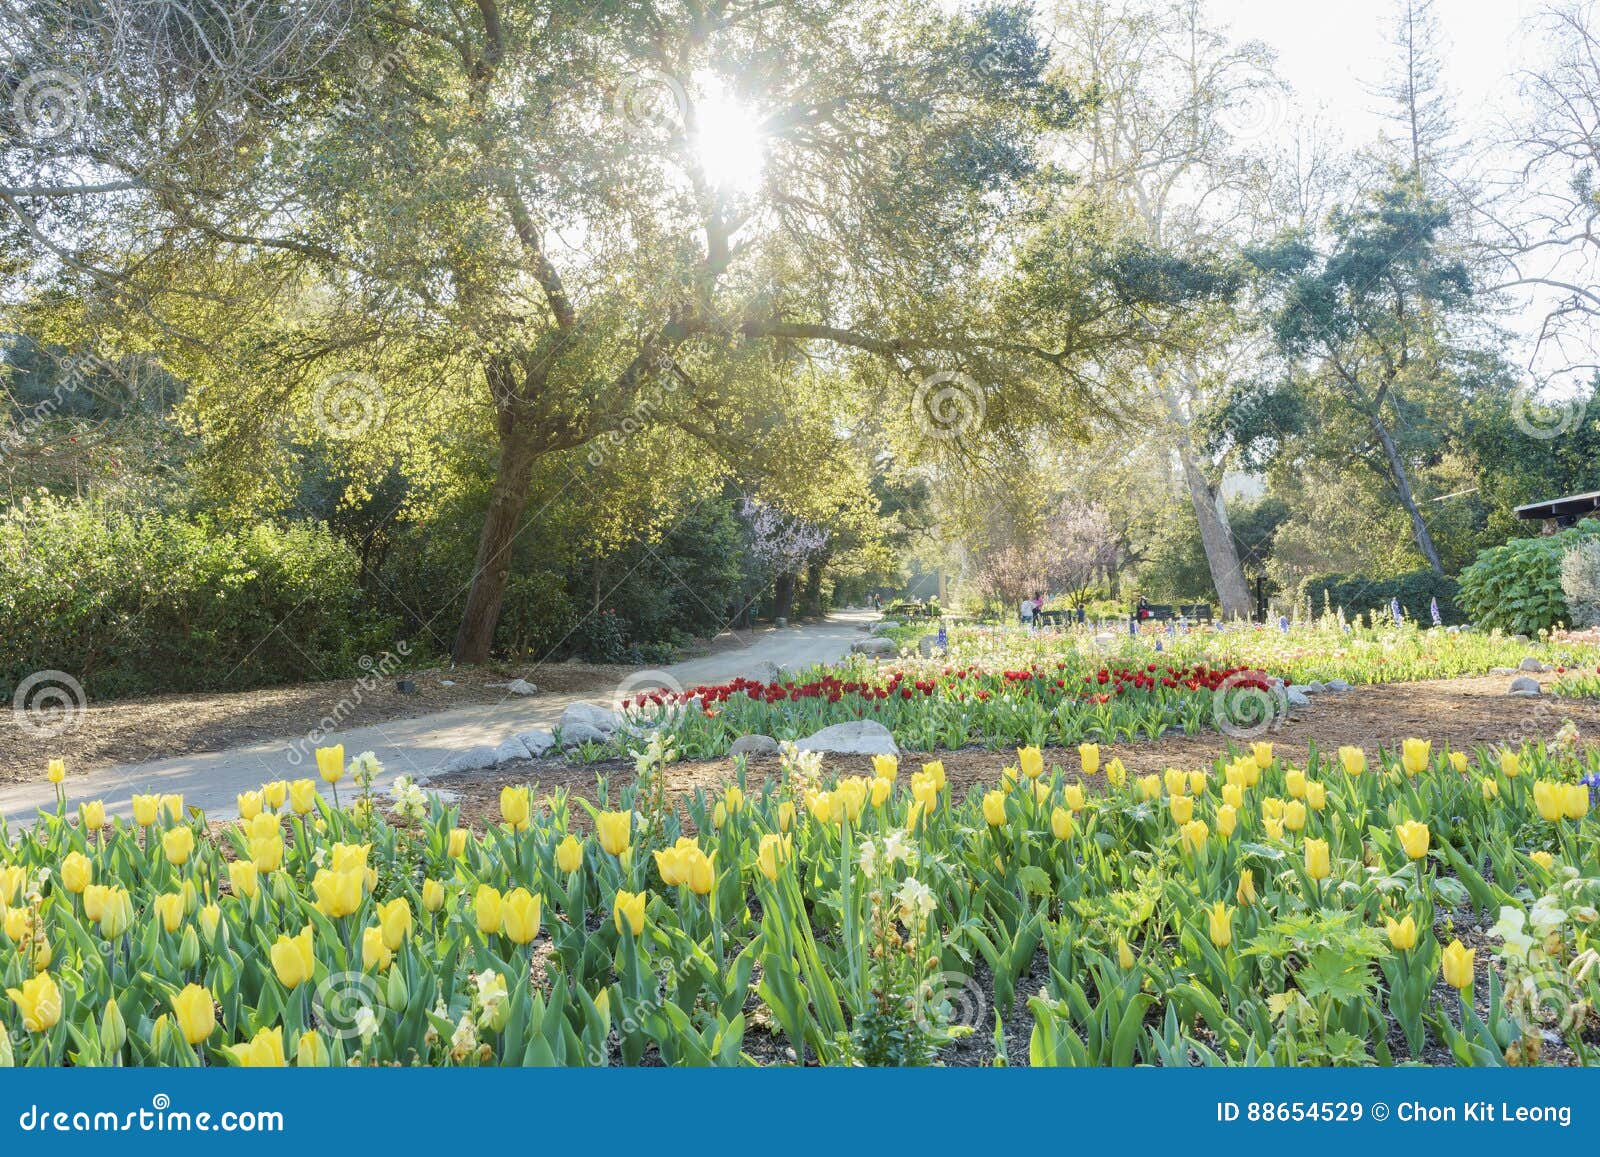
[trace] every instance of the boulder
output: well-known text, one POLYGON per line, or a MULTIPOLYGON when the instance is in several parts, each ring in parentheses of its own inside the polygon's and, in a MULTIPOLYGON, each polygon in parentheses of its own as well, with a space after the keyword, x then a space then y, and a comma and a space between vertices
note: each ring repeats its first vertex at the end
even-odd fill
POLYGON ((1500 666, 1492 668, 1488 674, 1497 676, 1512 675, 1516 675, 1518 668, 1500 666))
POLYGON ((587 722, 578 721, 560 726, 561 742, 564 748, 574 748, 586 743, 604 744, 609 742, 609 735, 587 722))
POLYGON ((872 624, 868 628, 869 633, 876 635, 901 626, 901 622, 893 620, 881 620, 872 624))
POLYGON ((1519 665, 1520 670, 1526 672, 1545 672, 1548 668, 1541 661, 1533 657, 1528 657, 1523 659, 1519 665))
POLYGON ((531 759, 531 753, 518 737, 512 736, 501 742, 495 749, 495 765, 516 761, 531 759))
POLYGON ((542 758, 555 748, 556 744, 553 734, 549 730, 543 729, 534 729, 518 734, 515 738, 520 741, 533 758, 542 758))
POLYGON ((878 656, 892 656, 898 653, 898 648, 893 640, 884 638, 873 638, 857 642, 851 645, 851 653, 878 656))
POLYGON ((1538 681, 1526 675, 1512 679, 1507 691, 1508 695, 1523 697, 1537 697, 1542 693, 1538 681))
POLYGON ((822 729, 798 742, 797 747, 804 751, 816 751, 837 754, 898 754, 899 750, 890 731, 879 723, 869 720, 861 720, 836 724, 822 729))
POLYGON ((1292 685, 1285 688, 1285 694, 1288 705, 1292 707, 1305 707, 1310 705, 1310 700, 1302 687, 1292 685))
POLYGON ((601 733, 603 737, 608 737, 620 727, 621 719, 616 711, 593 703, 578 701, 568 705, 561 715, 558 726, 565 732, 580 725, 586 726, 601 733))
POLYGON ((776 664, 770 661, 763 661, 756 664, 750 671, 748 677, 766 684, 771 684, 779 681, 781 670, 776 664))
POLYGON ((1326 682, 1324 686, 1326 690, 1334 692, 1346 692, 1352 690, 1352 685, 1348 682, 1341 679, 1334 679, 1326 682))
POLYGON ((538 690, 536 685, 521 678, 517 678, 506 685, 506 689, 509 694, 524 696, 537 694, 538 690))
POLYGON ((1322 693, 1326 688, 1323 682, 1316 680, 1311 680, 1301 688, 1308 694, 1313 694, 1322 693))
POLYGON ((740 737, 734 741, 729 750, 729 755, 754 755, 763 756, 776 754, 779 749, 778 742, 772 737, 762 734, 751 734, 740 737))
POLYGON ((918 651, 920 656, 926 658, 931 657, 940 651, 939 637, 935 634, 921 637, 918 641, 918 651))
POLYGON ((440 768, 440 772, 449 773, 480 770, 494 766, 497 762, 497 748, 493 746, 481 745, 458 752, 446 760, 440 768))

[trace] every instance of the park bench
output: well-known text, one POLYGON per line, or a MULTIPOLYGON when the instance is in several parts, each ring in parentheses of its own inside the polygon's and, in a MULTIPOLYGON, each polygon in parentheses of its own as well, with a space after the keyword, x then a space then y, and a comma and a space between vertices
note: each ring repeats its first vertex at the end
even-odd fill
POLYGON ((1136 606, 1131 617, 1141 621, 1165 622, 1181 618, 1191 622, 1209 622, 1213 620, 1212 607, 1208 604, 1148 604, 1141 608, 1136 606))
POLYGON ((925 604, 914 602, 898 602, 884 607, 881 613, 883 618, 903 621, 907 621, 940 617, 939 612, 925 604))

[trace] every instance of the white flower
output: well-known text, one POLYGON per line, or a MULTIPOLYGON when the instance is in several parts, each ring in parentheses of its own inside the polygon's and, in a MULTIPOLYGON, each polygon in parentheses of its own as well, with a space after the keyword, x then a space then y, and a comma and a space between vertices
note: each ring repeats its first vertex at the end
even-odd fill
POLYGON ((1565 922, 1567 914, 1564 910, 1558 907, 1554 896, 1546 895, 1540 897, 1529 911, 1529 919, 1535 936, 1542 939, 1565 922))
POLYGON ((459 1056, 464 1056, 477 1047, 478 1041, 476 1026, 472 1021, 469 1015, 463 1014, 458 1023, 451 1039, 452 1052, 459 1056))
POLYGON ((914 866, 917 860, 916 848, 907 838, 903 830, 895 829, 885 838, 883 846, 883 857, 886 865, 891 866, 898 862, 903 862, 910 866, 914 866))
POLYGON ((363 1041, 368 1041, 377 1034, 379 1027, 376 1016, 370 1007, 363 1005, 357 1010, 354 1020, 354 1028, 363 1041))
POLYGON ((907 877, 896 894, 902 920, 909 924, 917 917, 925 917, 934 911, 936 904, 932 891, 914 877, 907 877))
POLYGON ((1526 959, 1535 942, 1525 931, 1525 917, 1519 909, 1511 906, 1502 906, 1498 920, 1494 926, 1489 929, 1489 935, 1501 938, 1505 943, 1507 954, 1526 959))

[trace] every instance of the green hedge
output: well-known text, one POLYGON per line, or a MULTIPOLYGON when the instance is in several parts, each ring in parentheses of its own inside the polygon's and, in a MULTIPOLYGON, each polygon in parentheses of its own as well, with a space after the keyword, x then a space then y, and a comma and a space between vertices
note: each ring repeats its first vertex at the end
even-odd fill
POLYGON ((1552 535, 1513 539, 1502 545, 1480 551, 1476 559, 1460 576, 1460 603, 1478 626, 1531 635, 1566 620, 1568 612, 1561 583, 1561 563, 1566 551, 1578 541, 1600 535, 1600 521, 1584 520, 1576 526, 1552 535))
POLYGON ((82 683, 91 699, 144 692, 231 689, 281 682, 345 677, 360 672, 359 658, 393 648, 394 625, 371 610, 358 582, 358 563, 352 552, 320 524, 260 525, 241 531, 223 530, 206 519, 168 513, 108 509, 95 503, 45 497, 26 500, 0 515, 0 698, 10 698, 18 682, 37 670, 63 670, 82 683))
POLYGON ((1437 598, 1442 620, 1448 625, 1465 622, 1465 616, 1457 606, 1458 586, 1456 579, 1436 575, 1430 570, 1424 569, 1391 577, 1378 579, 1337 573, 1310 577, 1302 582, 1299 594, 1314 614, 1321 614, 1325 606, 1343 607, 1348 615, 1365 614, 1377 608, 1387 617, 1393 600, 1398 599, 1404 614, 1425 626, 1431 622, 1430 601, 1437 598))

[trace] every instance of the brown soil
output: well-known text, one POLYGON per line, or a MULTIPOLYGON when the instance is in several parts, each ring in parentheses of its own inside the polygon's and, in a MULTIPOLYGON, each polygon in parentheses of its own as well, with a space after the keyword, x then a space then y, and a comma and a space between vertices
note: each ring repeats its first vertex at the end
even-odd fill
MULTIPOLYGON (((42 748, 65 760, 75 774, 115 765, 227 749, 304 732, 344 704, 341 727, 353 728, 435 713, 472 704, 501 702, 507 694, 499 685, 520 677, 534 683, 543 693, 562 694, 610 690, 635 669, 630 666, 565 661, 478 667, 440 666, 376 677, 301 684, 237 692, 174 694, 90 703, 80 724, 46 743, 17 725, 8 711, 0 716, 0 782, 14 782, 39 775, 42 748), (403 694, 396 689, 397 679, 412 679, 416 691, 403 694)), ((693 656, 749 646, 763 631, 725 632, 692 648, 693 656)))
MULTIPOLYGON (((1291 762, 1303 762, 1313 741, 1323 753, 1344 745, 1361 746, 1371 754, 1412 737, 1432 739, 1436 749, 1463 750, 1551 738, 1570 717, 1587 740, 1600 740, 1600 700, 1511 697, 1505 694, 1508 677, 1496 676, 1358 687, 1349 692, 1316 694, 1311 708, 1295 709, 1279 727, 1255 738, 1269 741, 1291 762)), ((505 784, 534 783, 542 794, 561 789, 593 799, 601 777, 613 795, 633 780, 631 761, 611 760, 583 765, 548 759, 434 779, 429 786, 456 793, 464 818, 478 825, 498 818, 498 793, 505 784)), ((1193 736, 1169 736, 1153 741, 1101 746, 1102 764, 1118 756, 1131 773, 1146 773, 1171 767, 1200 768, 1245 743, 1214 732, 1193 736)), ((940 759, 958 796, 975 784, 994 782, 1004 764, 1015 761, 1010 752, 973 747, 959 751, 902 754, 905 769, 933 759, 940 759)), ((675 763, 669 771, 668 792, 678 797, 716 791, 735 775, 732 759, 675 763)), ((871 773, 868 759, 859 756, 825 756, 824 775, 871 773)), ((747 765, 748 782, 756 784, 779 771, 777 758, 751 758, 747 765)), ((1047 748, 1044 762, 1074 771, 1079 767, 1076 749, 1047 748)))

